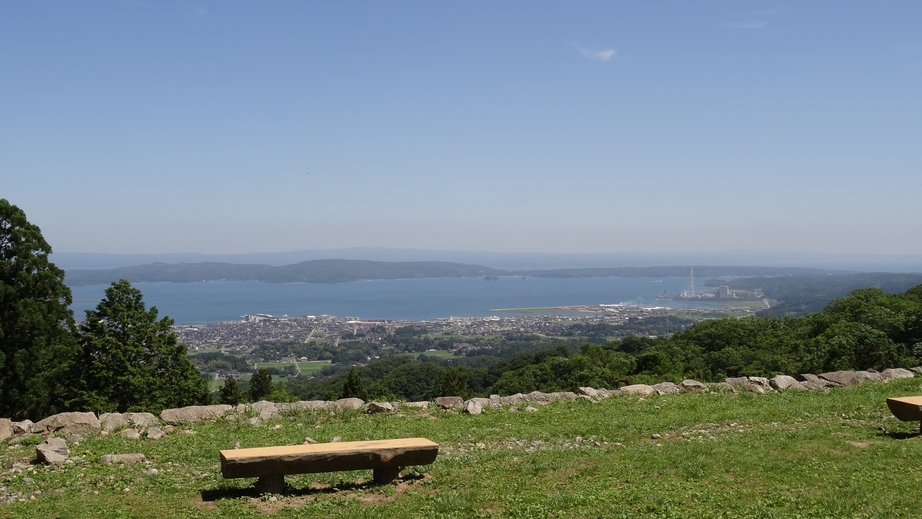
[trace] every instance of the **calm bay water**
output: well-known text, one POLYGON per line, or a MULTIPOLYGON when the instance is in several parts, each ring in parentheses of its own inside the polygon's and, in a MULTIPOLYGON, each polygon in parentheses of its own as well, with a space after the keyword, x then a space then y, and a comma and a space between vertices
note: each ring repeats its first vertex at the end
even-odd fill
MULTIPOLYGON (((367 319, 428 320, 443 317, 473 317, 516 314, 496 312, 492 309, 624 303, 651 306, 706 306, 697 302, 656 300, 656 296, 664 291, 675 294, 688 288, 688 278, 665 278, 661 279, 608 277, 565 279, 508 277, 493 281, 476 278, 389 280, 368 281, 338 284, 271 284, 255 282, 173 283, 140 283, 133 285, 142 291, 147 306, 157 306, 161 317, 168 314, 178 325, 238 320, 242 314, 268 313, 277 316, 286 314, 292 317, 328 314, 340 317, 351 316, 367 319)), ((95 308, 108 285, 72 287, 74 316, 79 320, 84 317, 84 310, 95 308)))

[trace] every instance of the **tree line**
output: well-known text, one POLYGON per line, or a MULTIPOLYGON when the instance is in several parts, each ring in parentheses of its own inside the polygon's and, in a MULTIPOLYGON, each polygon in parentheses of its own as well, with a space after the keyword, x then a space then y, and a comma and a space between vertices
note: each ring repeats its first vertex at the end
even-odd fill
POLYGON ((141 292, 123 280, 111 284, 97 308, 87 311, 84 321, 78 325, 69 306, 72 301, 70 289, 64 284, 64 272, 48 259, 51 249, 37 226, 27 221, 24 211, 0 198, 0 417, 39 419, 61 411, 85 410, 97 412, 157 411, 170 407, 207 403, 211 398, 204 380, 186 356, 186 347, 178 342, 171 328, 173 321, 167 317, 159 319, 156 307, 146 308, 141 292))

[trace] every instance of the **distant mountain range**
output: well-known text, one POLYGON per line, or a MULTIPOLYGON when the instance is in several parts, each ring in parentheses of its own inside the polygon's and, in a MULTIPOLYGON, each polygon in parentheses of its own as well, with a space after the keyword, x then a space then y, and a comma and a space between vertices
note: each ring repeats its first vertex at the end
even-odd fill
MULTIPOLYGON (((321 259, 280 266, 213 262, 185 263, 167 263, 161 262, 144 265, 104 269, 71 269, 66 271, 65 283, 72 286, 106 284, 122 279, 135 283, 144 282, 188 282, 255 281, 271 283, 339 283, 368 280, 475 277, 490 276, 521 276, 563 278, 616 276, 623 277, 680 277, 689 275, 689 268, 684 266, 624 267, 602 268, 578 268, 535 270, 502 270, 480 265, 431 261, 393 262, 338 259, 321 259)), ((821 269, 786 267, 720 266, 695 266, 695 273, 698 278, 728 276, 765 276, 816 275, 830 272, 821 269)))
POLYGON ((532 270, 663 265, 729 265, 783 267, 803 267, 870 272, 922 272, 922 255, 841 254, 765 249, 702 251, 593 253, 509 253, 497 252, 355 247, 341 249, 311 250, 265 253, 231 254, 170 253, 166 254, 125 254, 54 252, 51 256, 53 263, 68 271, 75 269, 105 269, 162 263, 226 263, 242 265, 260 265, 283 266, 311 260, 336 259, 394 262, 446 262, 485 266, 505 270, 532 270))

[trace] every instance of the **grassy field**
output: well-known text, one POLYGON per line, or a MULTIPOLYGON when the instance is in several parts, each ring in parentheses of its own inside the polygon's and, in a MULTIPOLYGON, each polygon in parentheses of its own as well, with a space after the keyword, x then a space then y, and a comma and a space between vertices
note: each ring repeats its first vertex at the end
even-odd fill
POLYGON ((597 403, 580 401, 538 406, 535 412, 488 409, 480 417, 435 410, 385 415, 364 415, 347 411, 297 414, 252 427, 243 416, 239 421, 196 425, 191 436, 174 431, 160 441, 131 441, 119 435, 93 435, 70 447, 75 463, 46 467, 34 464, 33 445, 0 446, 0 491, 23 492, 29 502, 0 505, 1 517, 324 517, 513 518, 566 517, 767 518, 918 517, 922 504, 922 444, 917 423, 896 422, 885 406, 885 397, 920 394, 920 378, 821 392, 687 394, 645 398, 617 397, 597 403), (381 487, 369 486, 370 471, 288 476, 289 491, 279 496, 254 496, 249 487, 254 480, 222 480, 217 453, 239 442, 242 447, 300 444, 307 435, 322 443, 339 435, 344 441, 423 436, 439 442, 442 450, 433 466, 406 468, 400 481, 381 487), (149 464, 114 466, 97 463, 100 454, 144 452, 149 464), (28 463, 23 474, 13 474, 12 463, 28 463))
POLYGON ((332 363, 329 361, 305 361, 301 362, 286 362, 264 363, 258 363, 255 365, 257 369, 264 368, 268 369, 273 367, 283 369, 288 366, 294 365, 298 369, 300 374, 311 375, 318 372, 332 363))
POLYGON ((411 355, 415 358, 417 358, 421 355, 442 359, 446 359, 459 358, 459 356, 454 355, 448 351, 442 350, 433 350, 419 353, 414 353, 411 355))

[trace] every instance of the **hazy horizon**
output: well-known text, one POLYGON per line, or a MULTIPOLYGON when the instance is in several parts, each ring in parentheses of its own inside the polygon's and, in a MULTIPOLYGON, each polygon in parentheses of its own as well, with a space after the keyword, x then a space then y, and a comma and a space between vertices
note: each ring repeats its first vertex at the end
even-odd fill
POLYGON ((5 2, 0 7, 0 81, 5 95, 0 104, 0 196, 23 209, 56 251, 121 254, 184 253, 222 254, 375 248, 509 253, 716 257, 723 251, 805 251, 804 255, 901 257, 914 264, 922 253, 922 170, 922 101, 922 5, 916 3, 842 2, 554 2, 532 3, 299 2, 259 3, 209 0, 200 2, 5 2))
POLYGON ((442 250, 355 247, 340 249, 309 249, 294 251, 262 252, 238 254, 174 253, 152 254, 126 254, 55 252, 50 259, 64 269, 92 269, 126 267, 157 262, 176 263, 212 262, 265 264, 278 266, 319 259, 353 259, 379 261, 441 261, 482 265, 494 268, 510 270, 523 269, 598 268, 631 266, 706 265, 785 267, 806 267, 836 270, 897 272, 922 272, 922 255, 889 255, 813 253, 803 251, 761 250, 607 253, 551 253, 442 250))

